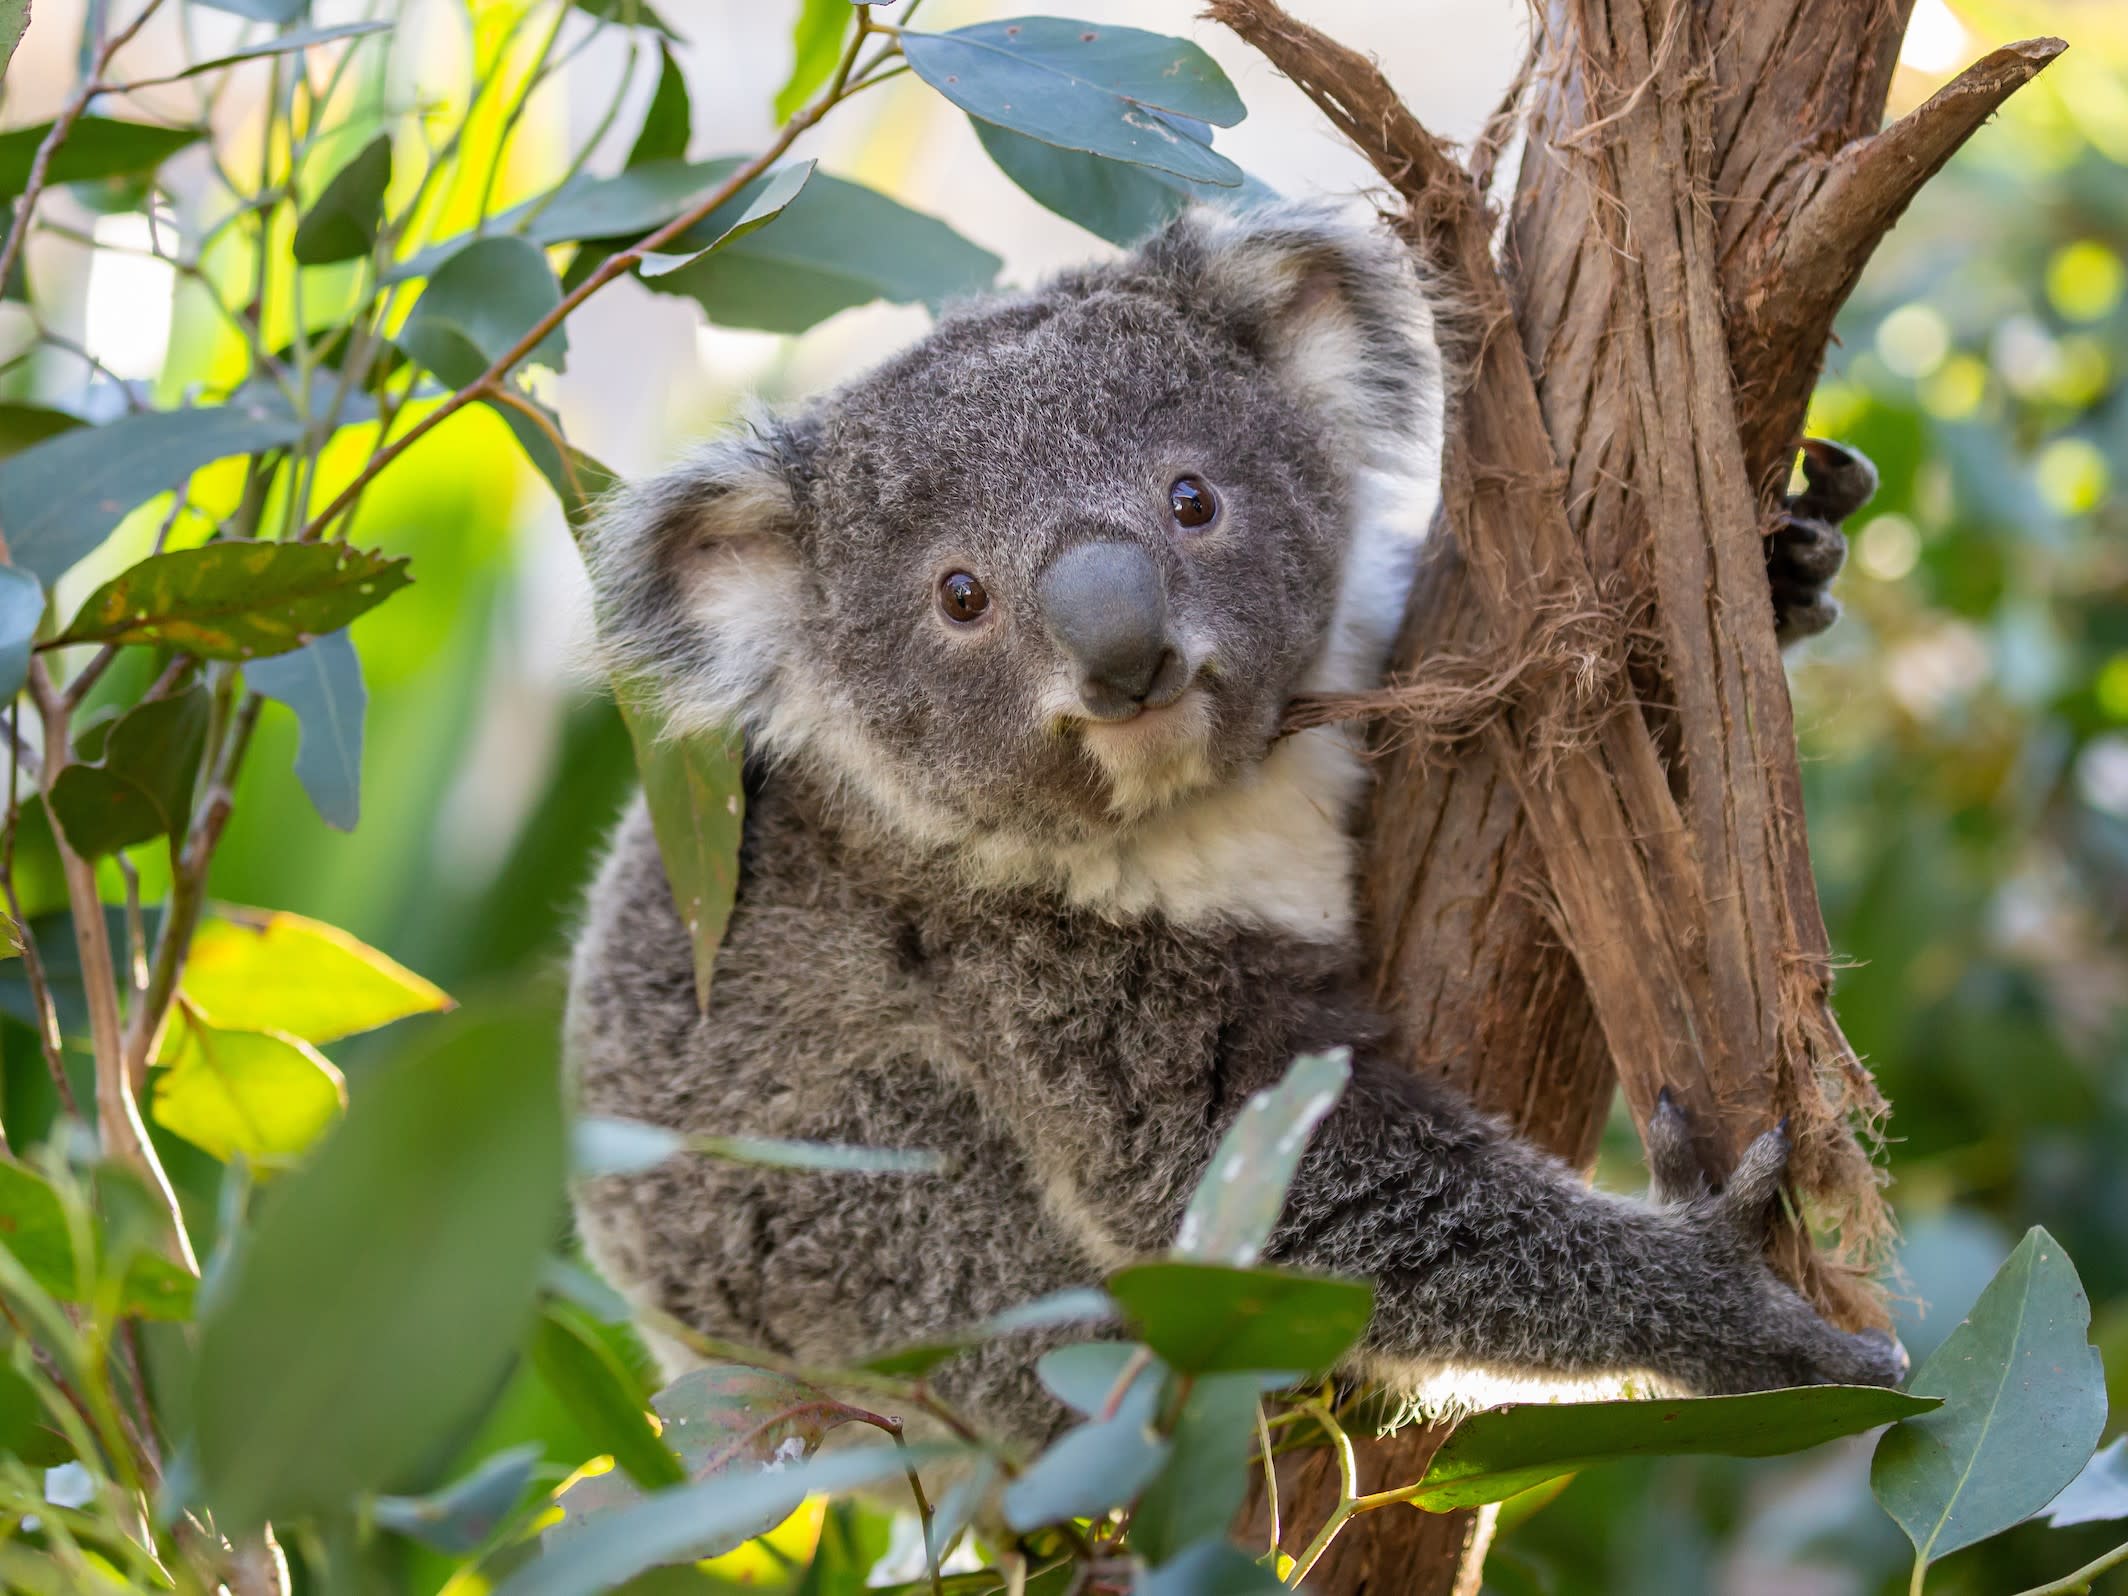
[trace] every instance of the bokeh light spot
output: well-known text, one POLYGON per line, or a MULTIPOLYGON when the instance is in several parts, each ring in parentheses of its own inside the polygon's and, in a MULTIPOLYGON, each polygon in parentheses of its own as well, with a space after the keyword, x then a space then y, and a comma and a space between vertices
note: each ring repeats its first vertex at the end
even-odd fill
POLYGON ((2065 514, 2081 514, 2094 508, 2105 496, 2111 479, 2107 459, 2095 444, 2081 438, 2064 438, 2049 444, 2040 454, 2036 469, 2037 486, 2043 499, 2052 509, 2065 514))
POLYGON ((1918 562, 1921 546, 1920 536, 1913 523, 1903 515, 1887 514, 1872 519, 1861 532, 1856 555, 1858 567, 1868 575, 1880 581, 1896 581, 1908 575, 1918 562))
POLYGON ((1924 378, 1936 369, 1949 354, 1951 346, 1950 328, 1941 313, 1931 306, 1914 302, 1891 312, 1878 327, 1874 343, 1880 357, 1894 373, 1912 379, 1924 378))
POLYGON ((2128 289, 2128 269, 2116 253, 2103 244, 2093 240, 2079 240, 2055 252, 2047 271, 2047 293, 2056 310, 2068 320, 2086 322, 2101 320, 2117 306, 2128 289))

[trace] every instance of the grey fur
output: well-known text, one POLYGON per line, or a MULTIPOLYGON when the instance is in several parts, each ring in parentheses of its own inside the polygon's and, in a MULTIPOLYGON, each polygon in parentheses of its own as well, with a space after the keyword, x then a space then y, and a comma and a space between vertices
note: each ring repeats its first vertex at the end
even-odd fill
MULTIPOLYGON (((609 664, 656 687, 681 725, 739 719, 753 748, 740 889, 706 1018, 696 1013, 688 949, 640 806, 624 822, 593 892, 572 980, 567 1043, 587 1109, 676 1127, 951 1150, 953 1172, 921 1179, 750 1171, 703 1159, 585 1185, 578 1214, 595 1257, 625 1290, 715 1334, 825 1363, 946 1331, 1166 1245, 1229 1117, 1303 1050, 1350 1045, 1354 1082, 1307 1155, 1270 1252, 1280 1262, 1372 1277, 1380 1295, 1360 1367, 1407 1384, 1448 1366, 1583 1383, 1639 1374, 1693 1392, 1898 1377, 1896 1347, 1834 1331, 1767 1270, 1759 1248, 1786 1144, 1764 1142, 1726 1195, 1700 1191, 1687 1161, 1659 1156, 1654 1205, 1608 1196, 1456 1099, 1405 1074, 1364 996, 1351 930, 1348 819, 1358 769, 1339 730, 1273 743, 1281 707, 1345 642, 1384 464, 1437 426, 1441 381, 1422 293, 1392 240, 1298 211, 1238 221, 1193 214, 1124 260, 962 312, 887 366, 622 498, 591 548, 609 664), (1052 559, 1095 540, 1140 545, 1159 568, 1165 614, 1198 685, 1136 742, 1099 744, 1035 596, 1052 559), (1187 471, 1217 487, 1223 518, 1199 539, 1165 521, 1166 484, 1187 471), (947 569, 978 574, 995 612, 971 630, 940 618, 934 584, 947 569)), ((1030 1379, 1025 1342, 961 1357, 940 1382, 990 1426, 1038 1439, 1064 1416, 1030 1379)))

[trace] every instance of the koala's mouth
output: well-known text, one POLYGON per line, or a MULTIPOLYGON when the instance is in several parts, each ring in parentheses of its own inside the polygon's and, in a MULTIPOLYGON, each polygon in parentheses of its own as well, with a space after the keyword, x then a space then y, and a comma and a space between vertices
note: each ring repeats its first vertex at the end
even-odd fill
POLYGON ((1201 686, 1193 685, 1171 702, 1116 719, 1082 719, 1075 725, 1079 741, 1107 782, 1110 811, 1119 818, 1135 818, 1167 806, 1214 783, 1216 772, 1211 750, 1214 719, 1210 697, 1201 686))

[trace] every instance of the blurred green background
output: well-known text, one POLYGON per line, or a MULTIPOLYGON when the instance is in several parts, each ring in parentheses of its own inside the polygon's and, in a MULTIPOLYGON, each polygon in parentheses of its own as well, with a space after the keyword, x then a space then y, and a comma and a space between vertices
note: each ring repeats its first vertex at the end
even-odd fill
MULTIPOLYGON (((1812 426, 1873 456, 1884 488, 1854 523, 1844 623, 1793 661, 1812 826, 1824 905, 1843 957, 1838 1011, 1895 1105, 1884 1162, 1905 1234, 1903 1336, 1918 1360, 1942 1338, 2028 1224, 2043 1223, 2070 1248, 2090 1293, 2118 1416, 2128 1399, 2128 502, 2128 6, 1956 4, 1973 47, 2041 31, 2068 33, 2075 47, 1952 164, 1893 233, 1842 321, 1812 426)), ((361 828, 346 837, 323 826, 294 784, 294 719, 269 707, 213 882, 225 900, 294 909, 346 928, 451 990, 461 1010, 334 1049, 356 1092, 366 1060, 510 1017, 556 1013, 572 907, 633 779, 626 734, 566 661, 582 623, 557 517, 492 417, 467 414, 388 474, 362 513, 363 538, 413 556, 418 585, 355 626, 371 694, 361 828)), ((1904 1588, 1906 1543, 1868 1496, 1866 1442, 1771 1464, 1671 1462, 1591 1473, 1500 1539, 1486 1588, 1512 1593, 1864 1593, 1904 1588)), ((831 377, 848 349, 703 343, 707 381, 657 411, 674 438, 716 423, 748 383, 784 386, 831 377)), ((1939 1596, 2004 1591, 2065 1571, 2117 1539, 2117 1525, 2083 1532, 2024 1530, 1946 1560, 1930 1576, 1939 1596)), ((528 1372, 470 1455, 528 1436, 571 1458, 586 1447, 528 1372)), ((4 1021, 9 1124, 46 1089, 29 1034, 4 1021)), ((863 176, 886 187, 923 143, 890 111, 861 155, 863 176)), ((503 186, 526 193, 551 180, 563 135, 529 131, 503 186)), ((179 298, 176 337, 196 376, 216 358, 199 309, 179 298)), ((1627 1169, 1636 1152, 1621 1122, 1606 1163, 1627 1169)), ((933 197, 930 205, 981 239, 982 222, 933 197)), ((180 1182, 203 1155, 165 1145, 180 1182)), ((1182 29, 1189 8, 1176 5, 1144 23, 1182 29)), ((1908 102, 1934 85, 1919 72, 1901 75, 1908 102)), ((1398 25, 1375 16, 1354 41, 1398 25)))

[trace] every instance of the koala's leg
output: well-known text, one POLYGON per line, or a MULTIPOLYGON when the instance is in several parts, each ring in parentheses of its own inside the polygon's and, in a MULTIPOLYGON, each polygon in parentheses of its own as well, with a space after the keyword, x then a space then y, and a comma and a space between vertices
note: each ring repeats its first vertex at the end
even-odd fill
POLYGON ((1839 617, 1840 605, 1829 593, 1829 585, 1844 563, 1848 546, 1839 524, 1875 495, 1879 475, 1865 455, 1826 440, 1808 438, 1803 445, 1804 491, 1789 498, 1774 530, 1765 541, 1779 641, 1784 645, 1824 632, 1839 617))

